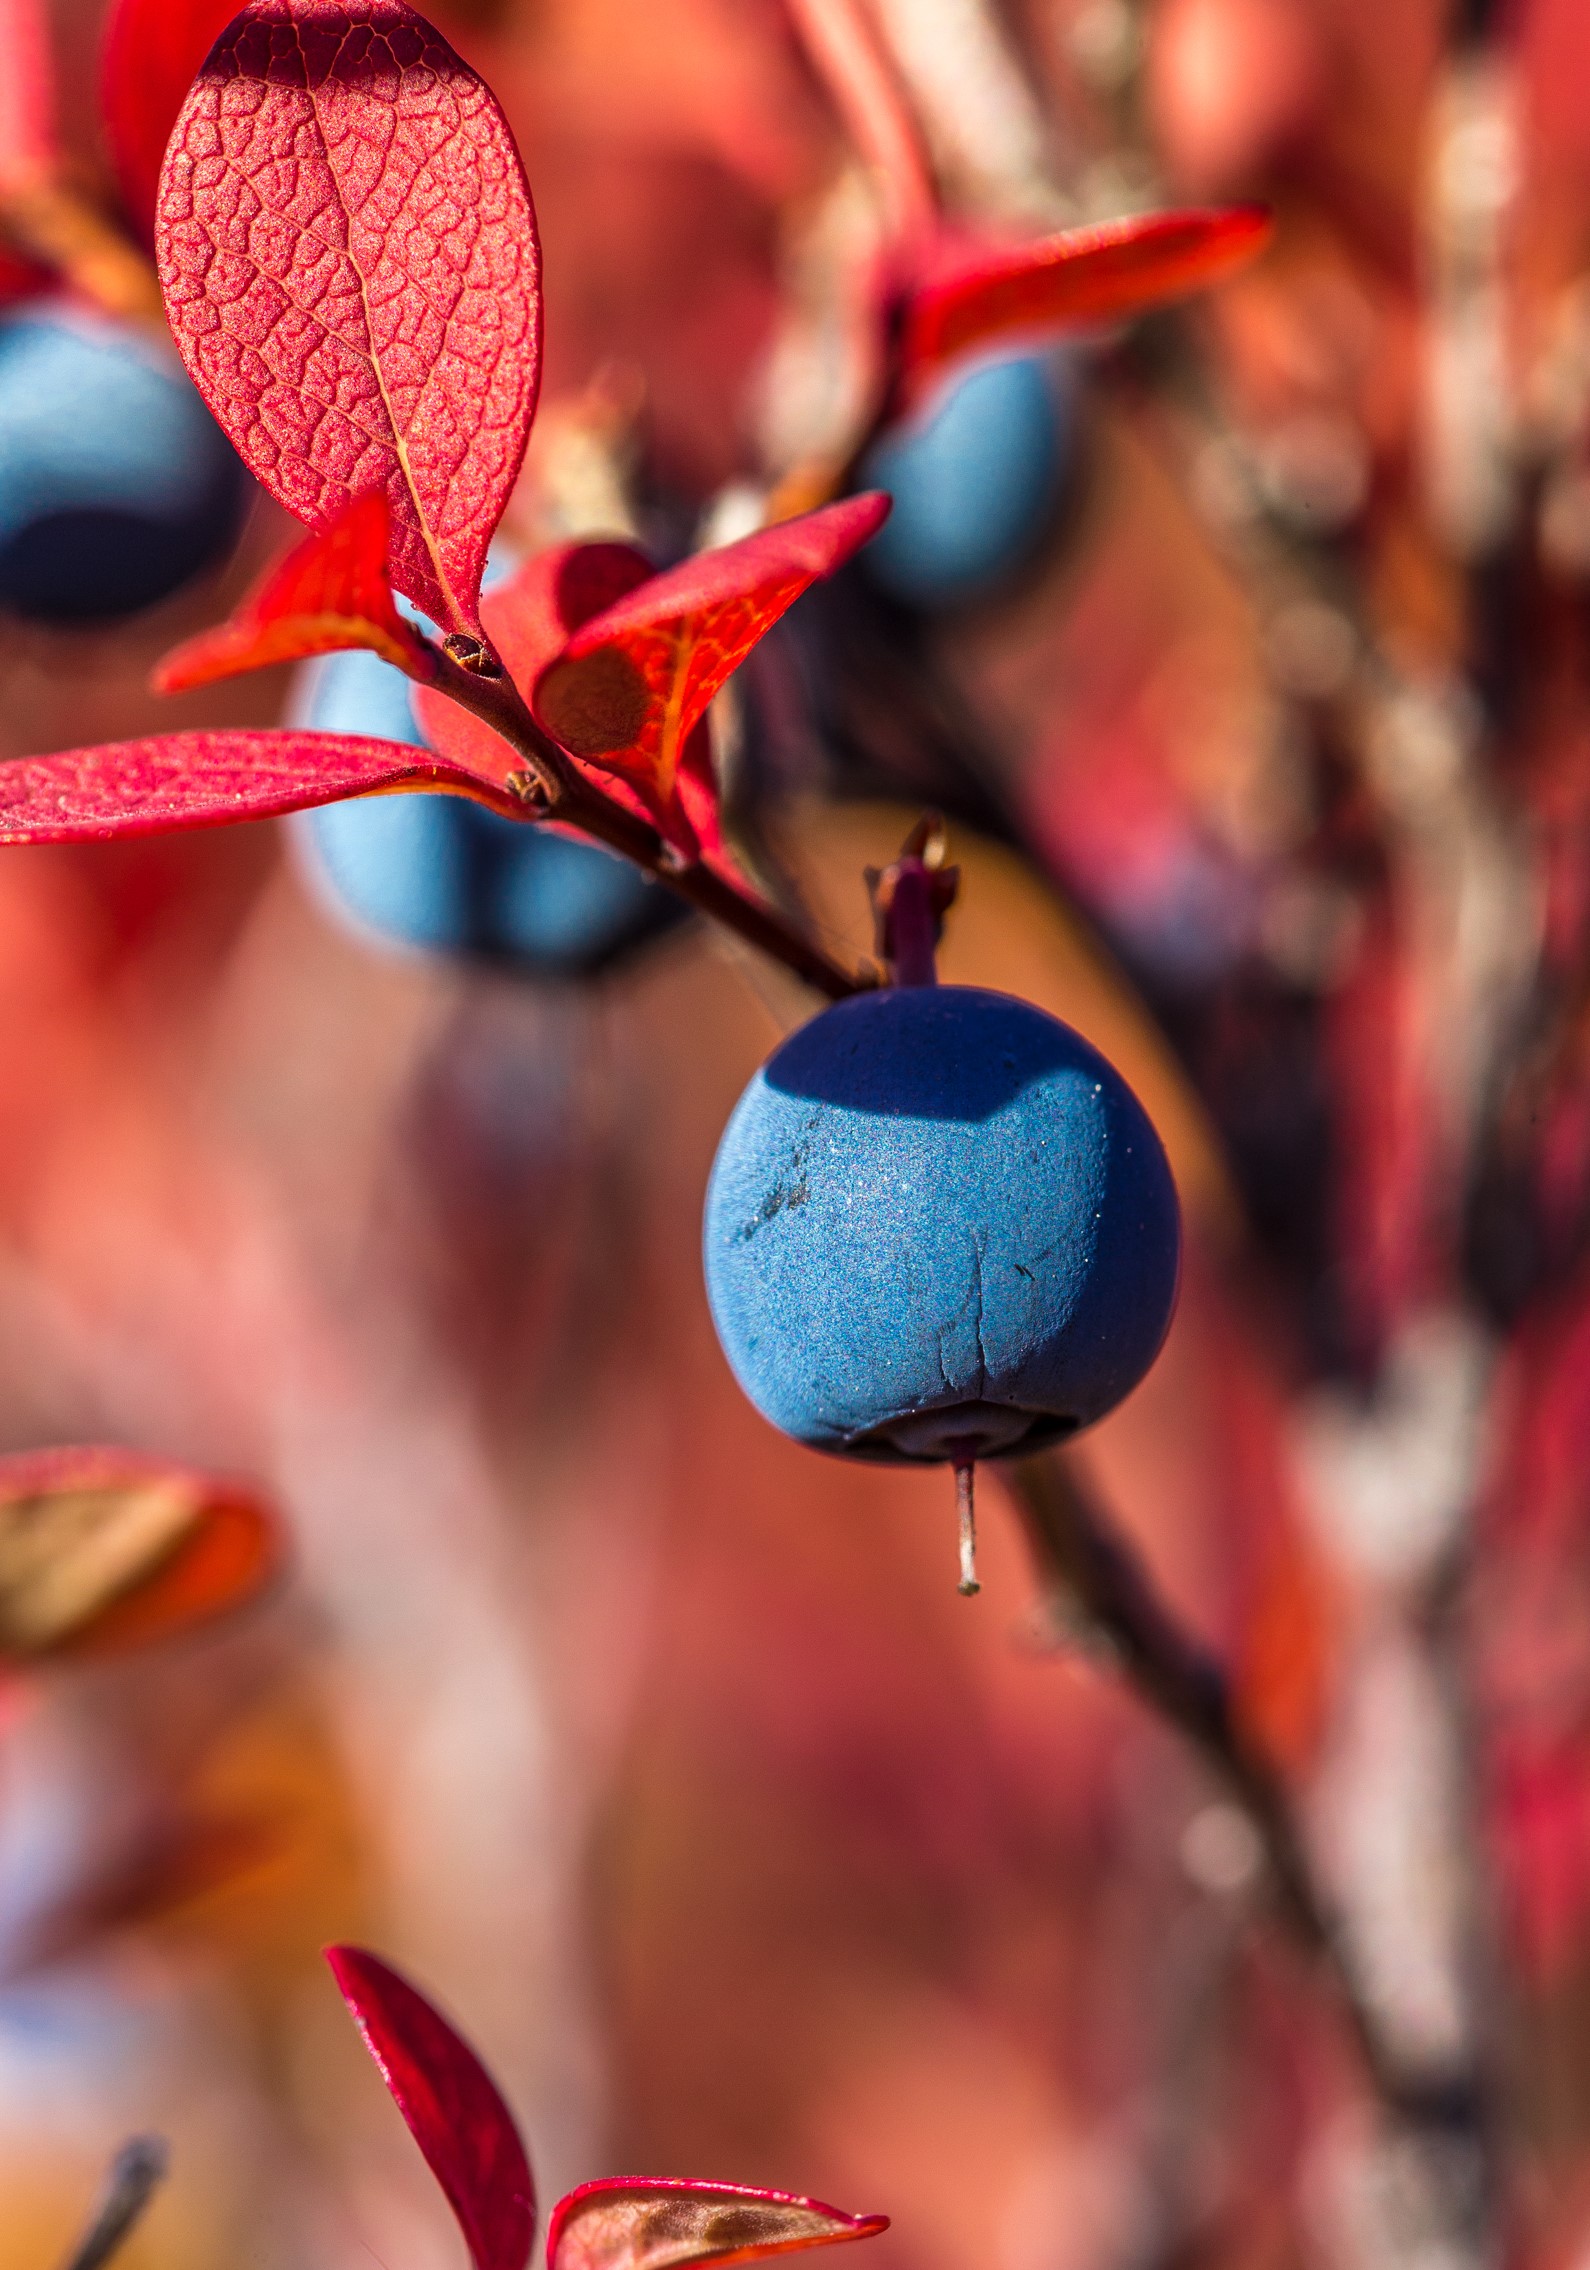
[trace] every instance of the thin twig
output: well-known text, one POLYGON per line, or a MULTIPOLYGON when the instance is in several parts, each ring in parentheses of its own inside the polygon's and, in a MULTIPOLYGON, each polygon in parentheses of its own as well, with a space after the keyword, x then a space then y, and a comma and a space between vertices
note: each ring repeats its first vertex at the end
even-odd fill
POLYGON ((132 2231, 168 2170, 169 2153, 163 2138, 151 2135, 135 2136, 120 2148, 112 2164, 105 2193, 94 2219, 64 2263, 63 2270, 102 2270, 132 2231))
POLYGON ((526 771, 508 775, 494 802, 520 820, 556 818, 622 854, 712 919, 785 966, 793 975, 833 1001, 872 989, 878 981, 875 972, 850 970, 833 958, 783 911, 740 890, 716 870, 700 862, 684 863, 650 824, 605 794, 542 729, 507 673, 484 674, 464 669, 448 655, 435 653, 434 685, 490 726, 524 759, 526 771))
POLYGON ((1254 1748, 1235 1717, 1228 1678, 1213 1657, 1177 1623, 1131 1546, 1083 1491, 1069 1467, 1053 1456, 1035 1456, 995 1467, 1011 1492, 1043 1574, 1076 1602, 1108 1643, 1121 1671, 1146 1701, 1193 1743, 1246 1814, 1260 1838, 1279 1912, 1300 1942, 1332 1979, 1344 2017, 1379 2100, 1400 2118, 1429 2119, 1428 2091, 1416 2077, 1400 2071, 1380 2035, 1327 1902, 1316 1883, 1286 1793, 1268 1761, 1254 1748))

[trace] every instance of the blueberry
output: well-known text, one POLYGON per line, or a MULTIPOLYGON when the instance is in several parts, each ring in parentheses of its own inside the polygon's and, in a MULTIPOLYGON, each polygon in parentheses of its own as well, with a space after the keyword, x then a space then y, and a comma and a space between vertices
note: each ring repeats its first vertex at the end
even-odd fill
POLYGON ((1075 384, 1070 365, 1050 352, 979 362, 930 403, 925 413, 889 428, 871 448, 860 467, 860 486, 886 489, 895 500, 892 516, 864 554, 864 571, 888 595, 920 608, 946 607, 980 597, 1026 565, 1042 541, 1062 492, 1075 417, 1075 384))
POLYGON ((1036 1447, 1096 1420, 1128 1393, 1152 1363, 1167 1329, 1178 1278, 1178 1207, 1163 1149, 1143 1109, 1109 1062, 1069 1027, 1027 1003, 986 989, 911 985, 847 999, 793 1034, 755 1077, 730 1118, 711 1174, 704 1237, 706 1281, 718 1334, 741 1385, 766 1418, 803 1443, 839 1454, 897 1462, 955 1462, 1036 1447))
MULTIPOLYGON (((341 803, 298 816, 291 824, 299 833, 319 895, 340 918, 385 941, 496 963, 532 976, 552 978, 592 976, 677 924, 686 914, 681 902, 614 853, 499 816, 459 796, 410 794, 341 803)), ((313 664, 295 717, 306 726, 423 744, 405 675, 370 653, 349 651, 313 664)))
POLYGON ((162 600, 225 554, 234 539, 248 491, 247 475, 195 389, 173 359, 124 325, 54 304, 34 304, 0 318, 0 607, 42 621, 61 624, 113 620, 162 600))

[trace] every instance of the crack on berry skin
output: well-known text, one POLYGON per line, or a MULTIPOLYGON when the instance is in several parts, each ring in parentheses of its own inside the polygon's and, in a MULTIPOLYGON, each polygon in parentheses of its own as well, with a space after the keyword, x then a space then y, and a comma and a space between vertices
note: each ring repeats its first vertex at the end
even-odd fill
POLYGON ((784 1211, 799 1209, 809 1203, 811 1194, 808 1170, 811 1137, 817 1123, 818 1115, 814 1114, 791 1150, 785 1175, 776 1180, 753 1215, 735 1234, 736 1244, 746 1244, 784 1211))

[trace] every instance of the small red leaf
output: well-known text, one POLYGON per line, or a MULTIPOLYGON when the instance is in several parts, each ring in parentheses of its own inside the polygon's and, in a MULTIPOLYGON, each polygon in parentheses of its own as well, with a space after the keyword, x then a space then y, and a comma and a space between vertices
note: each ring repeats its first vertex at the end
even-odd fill
MULTIPOLYGON (((623 542, 568 543, 537 554, 483 597, 481 611, 485 630, 515 684, 528 690, 583 624, 654 575, 651 563, 637 547, 623 542)), ((415 696, 416 715, 432 746, 464 765, 499 778, 523 761, 489 727, 435 689, 422 687, 415 696)))
POLYGON ((386 570, 390 509, 385 491, 376 490, 356 500, 284 558, 240 605, 230 620, 183 643, 160 661, 150 679, 156 692, 176 693, 255 669, 351 647, 369 648, 401 669, 424 670, 429 656, 424 642, 396 610, 386 570))
MULTIPOLYGON (((538 554, 482 598, 484 628, 516 685, 532 689, 544 669, 562 652, 573 631, 654 576, 653 565, 641 550, 625 542, 566 543, 538 554)), ((500 780, 523 761, 491 728, 434 688, 420 687, 414 698, 418 719, 431 746, 468 769, 500 780)), ((649 807, 621 783, 607 777, 603 788, 640 817, 650 817, 649 807)), ((710 754, 702 731, 699 758, 710 776, 710 754)))
POLYGON ((236 1484, 117 1448, 79 1446, 0 1458, 0 1662, 11 1665, 64 1654, 110 1654, 165 1638, 241 1605, 259 1591, 280 1564, 280 1525, 261 1501, 236 1484))
POLYGON ((166 833, 275 816, 355 796, 397 789, 449 789, 476 794, 486 785, 468 771, 411 746, 357 736, 301 731, 192 731, 0 763, 0 844, 76 841, 166 833))
POLYGON ((886 495, 871 491, 757 532, 743 541, 700 554, 645 582, 584 623, 534 685, 534 706, 544 727, 576 757, 614 775, 632 790, 664 834, 690 855, 703 838, 697 815, 715 813, 715 791, 693 736, 714 696, 761 638, 813 582, 832 573, 881 527, 891 505, 886 495))
POLYGON ((160 172, 170 134, 194 78, 214 42, 236 12, 236 0, 114 0, 104 25, 100 69, 101 112, 111 160, 127 208, 146 240, 152 240, 160 172))
POLYGON ((56 160, 55 91, 48 25, 42 0, 0 0, 0 198, 16 188, 32 185, 51 170, 56 160))
POLYGON ((1268 237, 1271 223, 1263 207, 1244 206, 1138 216, 1059 234, 997 253, 924 284, 909 300, 900 356, 909 383, 951 358, 991 341, 1022 334, 1117 320, 1219 281, 1250 258, 1268 237))
POLYGON ((168 315, 187 368, 250 469, 282 503, 315 528, 370 488, 385 488, 392 511, 391 583, 446 629, 479 634, 478 602, 488 543, 515 482, 534 410, 539 370, 539 253, 531 198, 509 127, 486 85, 403 0, 252 0, 212 48, 178 116, 162 174, 155 242, 168 315))
POLYGON ((707 2262, 720 2266, 828 2244, 872 2237, 889 2226, 883 2215, 855 2216, 806 2197, 721 2183, 626 2178, 588 2183, 562 2199, 552 2213, 547 2240, 548 2270, 686 2270, 686 2266, 707 2262))
POLYGON ((475 2270, 525 2270, 533 2243, 536 2209, 533 2181, 524 2148, 509 2110, 477 2055, 418 1990, 374 1954, 345 1944, 327 1949, 327 1961, 387 2087, 463 2230, 475 2270))

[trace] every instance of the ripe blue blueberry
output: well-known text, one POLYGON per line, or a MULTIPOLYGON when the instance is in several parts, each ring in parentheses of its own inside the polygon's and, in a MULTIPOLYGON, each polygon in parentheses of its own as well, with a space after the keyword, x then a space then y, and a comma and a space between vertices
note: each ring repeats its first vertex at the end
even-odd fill
POLYGON ((156 603, 223 556, 236 533, 249 485, 243 467, 176 361, 126 327, 71 307, 33 303, 0 319, 0 607, 30 618, 61 624, 115 619, 156 603))
POLYGON ((1063 490, 1076 418, 1074 378, 1070 364, 1053 354, 1011 356, 979 362, 930 405, 925 415, 903 420, 879 437, 860 467, 860 486, 886 489, 894 499, 893 514, 864 554, 864 571, 879 587, 907 604, 927 608, 955 605, 981 596, 1025 565, 1042 540, 1063 490))
POLYGON ((1026 1002, 985 989, 910 984, 843 1001, 793 1034, 751 1081, 728 1124, 710 1177, 704 1239, 707 1288, 718 1333, 740 1384, 767 1419, 803 1443, 835 1453, 894 1462, 954 1462, 1033 1448, 1096 1420, 1128 1393, 1152 1363, 1168 1326, 1179 1272, 1178 1206, 1164 1151, 1141 1105, 1107 1061, 1072 1029, 1026 1002))
MULTIPOLYGON (((300 815, 292 823, 306 849, 311 880, 334 914, 385 941, 495 963, 538 978, 593 976, 686 917, 682 903, 615 854, 493 813, 459 796, 413 794, 344 802, 300 815)), ((371 653, 349 650, 313 664, 296 712, 299 722, 320 730, 365 734, 424 745, 404 674, 371 653)))

